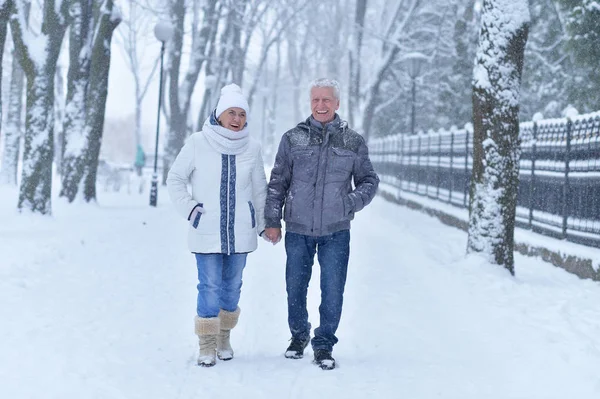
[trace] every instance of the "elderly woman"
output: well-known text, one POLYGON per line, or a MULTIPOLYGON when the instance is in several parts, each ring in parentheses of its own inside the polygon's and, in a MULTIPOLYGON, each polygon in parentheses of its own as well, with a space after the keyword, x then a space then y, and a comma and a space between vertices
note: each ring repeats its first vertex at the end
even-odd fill
POLYGON ((167 183, 170 196, 180 214, 189 221, 188 244, 190 251, 195 254, 198 276, 197 314, 195 318, 195 331, 199 338, 199 349, 198 365, 209 367, 216 364, 216 357, 222 360, 233 359, 233 351, 230 345, 230 331, 236 326, 240 313, 239 302, 243 275, 247 254, 257 249, 257 237, 264 232, 264 219, 263 214, 266 195, 266 177, 259 143, 251 139, 246 121, 249 110, 248 102, 237 85, 231 84, 222 88, 221 95, 216 108, 205 122, 201 131, 191 135, 179 153, 168 174, 167 183), (186 187, 191 184, 191 195, 186 187))

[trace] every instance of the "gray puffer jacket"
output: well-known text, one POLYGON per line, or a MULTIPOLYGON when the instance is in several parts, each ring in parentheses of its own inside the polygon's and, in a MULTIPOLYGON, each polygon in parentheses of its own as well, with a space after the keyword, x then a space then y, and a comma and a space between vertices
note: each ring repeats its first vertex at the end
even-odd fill
POLYGON ((282 212, 287 231, 312 236, 322 236, 350 228, 350 221, 354 218, 354 214, 369 204, 375 195, 379 182, 368 155, 368 149, 362 136, 347 127, 347 123, 336 114, 335 119, 324 126, 311 117, 285 133, 281 140, 269 183, 265 211, 266 227, 281 227, 282 212))

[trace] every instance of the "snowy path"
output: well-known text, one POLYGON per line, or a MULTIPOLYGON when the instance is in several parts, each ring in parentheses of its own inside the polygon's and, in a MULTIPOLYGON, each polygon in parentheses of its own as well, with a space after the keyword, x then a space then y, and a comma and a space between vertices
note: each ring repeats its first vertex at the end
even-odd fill
MULTIPOLYGON (((56 204, 54 219, 14 215, 7 193, 0 193, 0 398, 145 398, 304 398, 327 397, 352 398, 600 398, 600 284, 582 280, 538 260, 516 256, 516 279, 477 258, 464 258, 465 234, 424 215, 377 199, 357 217, 352 230, 351 257, 343 316, 334 353, 340 368, 327 373, 311 365, 312 351, 302 360, 288 360, 281 355, 288 343, 284 278, 284 245, 270 246, 263 242, 257 252, 249 256, 242 295, 240 324, 231 335, 237 358, 208 370, 194 366, 197 342, 193 332, 196 275, 193 257, 185 251, 185 222, 178 219, 161 190, 159 209, 148 209, 146 196, 101 197, 102 207, 56 204)), ((318 325, 318 268, 316 264, 308 296, 312 326, 318 325)))

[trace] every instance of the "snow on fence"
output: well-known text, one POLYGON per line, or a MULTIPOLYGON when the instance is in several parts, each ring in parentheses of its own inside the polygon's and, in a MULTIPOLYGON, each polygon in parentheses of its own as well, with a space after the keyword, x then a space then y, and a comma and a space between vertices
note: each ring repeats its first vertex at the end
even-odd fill
MULTIPOLYGON (((520 124, 521 150, 520 173, 516 224, 539 233, 591 246, 600 247, 600 112, 570 118, 552 119, 524 122, 520 124)), ((373 140, 369 144, 372 161, 382 180, 400 190, 411 192, 460 207, 467 208, 472 164, 472 152, 473 132, 471 124, 467 124, 463 129, 452 128, 412 135, 398 134, 373 140)))

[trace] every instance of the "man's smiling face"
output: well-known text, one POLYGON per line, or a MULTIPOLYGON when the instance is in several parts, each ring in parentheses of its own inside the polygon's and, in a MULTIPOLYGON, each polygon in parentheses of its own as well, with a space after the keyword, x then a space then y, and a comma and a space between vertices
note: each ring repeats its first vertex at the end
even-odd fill
POLYGON ((335 111, 339 109, 340 101, 335 96, 333 87, 313 87, 311 90, 311 109, 313 118, 322 123, 327 123, 333 120, 335 116, 335 111))

